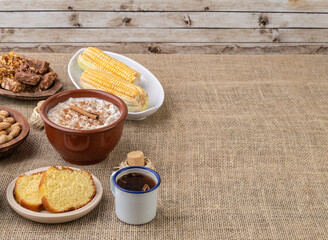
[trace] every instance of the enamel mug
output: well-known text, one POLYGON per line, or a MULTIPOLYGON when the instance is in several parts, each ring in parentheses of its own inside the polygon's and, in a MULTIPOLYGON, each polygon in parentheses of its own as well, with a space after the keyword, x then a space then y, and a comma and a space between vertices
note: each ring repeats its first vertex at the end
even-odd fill
POLYGON ((113 173, 110 180, 111 190, 115 198, 115 208, 116 216, 122 221, 126 223, 135 225, 144 224, 154 219, 156 215, 157 205, 158 186, 160 185, 161 180, 159 174, 153 170, 145 167, 133 166, 121 169, 118 171, 113 173), (117 184, 117 180, 121 177, 130 173, 138 173, 143 174, 150 177, 155 181, 156 185, 152 188, 148 190, 144 191, 133 191, 127 190, 121 187, 117 184))

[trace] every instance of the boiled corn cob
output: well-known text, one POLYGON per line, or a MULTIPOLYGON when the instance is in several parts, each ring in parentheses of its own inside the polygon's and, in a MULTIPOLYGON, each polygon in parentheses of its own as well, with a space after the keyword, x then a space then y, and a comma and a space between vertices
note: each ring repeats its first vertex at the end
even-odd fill
POLYGON ((83 54, 80 55, 78 59, 79 66, 84 70, 88 68, 105 71, 105 72, 113 74, 118 76, 132 83, 138 84, 140 80, 140 73, 129 67, 116 59, 109 56, 99 49, 93 47, 89 47, 84 50, 83 54))
POLYGON ((108 92, 121 98, 126 104, 129 112, 138 112, 146 110, 148 105, 149 101, 148 95, 146 91, 140 87, 121 78, 113 74, 89 68, 87 68, 82 74, 80 79, 80 83, 83 88, 92 89, 99 89, 108 92))

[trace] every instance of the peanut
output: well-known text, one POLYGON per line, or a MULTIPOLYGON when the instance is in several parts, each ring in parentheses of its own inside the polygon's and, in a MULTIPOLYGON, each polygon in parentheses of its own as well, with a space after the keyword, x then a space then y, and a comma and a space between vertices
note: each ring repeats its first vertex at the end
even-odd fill
POLYGON ((3 130, 9 129, 11 126, 12 125, 8 122, 1 122, 0 125, 0 131, 3 130))
POLYGON ((17 121, 12 117, 8 117, 4 119, 3 122, 10 122, 8 123, 13 124, 17 121))
POLYGON ((19 122, 14 123, 12 126, 11 124, 11 128, 13 128, 17 126, 21 126, 19 122))
POLYGON ((0 145, 8 142, 14 139, 13 138, 13 137, 9 135, 4 135, 0 136, 0 145))
POLYGON ((9 135, 10 136, 12 136, 14 138, 18 136, 21 130, 21 127, 19 125, 15 125, 17 126, 12 127, 10 132, 9 135))
POLYGON ((21 127, 20 126, 20 123, 17 122, 13 124, 13 126, 12 124, 10 128, 6 129, 8 135, 12 130, 12 129, 16 127, 17 126, 21 127))
POLYGON ((1 130, 3 131, 0 131, 0 136, 5 135, 7 135, 7 132, 5 130, 1 130))
POLYGON ((19 135, 21 131, 21 127, 19 123, 17 122, 16 122, 15 118, 11 117, 9 117, 9 113, 8 112, 4 110, 0 110, 0 144, 3 144, 9 142, 19 135))
POLYGON ((9 118, 9 112, 5 110, 0 110, 0 115, 1 115, 7 118, 8 116, 9 118))

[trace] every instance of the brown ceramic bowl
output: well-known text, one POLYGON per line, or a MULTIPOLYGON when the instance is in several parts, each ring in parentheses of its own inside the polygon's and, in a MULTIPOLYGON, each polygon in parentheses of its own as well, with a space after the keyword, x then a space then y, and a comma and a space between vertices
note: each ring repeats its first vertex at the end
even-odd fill
POLYGON ((103 161, 115 147, 119 141, 123 132, 124 120, 127 115, 127 106, 121 99, 113 95, 103 91, 84 89, 76 89, 59 93, 50 97, 41 105, 40 114, 45 124, 45 131, 48 138, 53 147, 56 149, 63 159, 71 163, 83 165, 94 164, 103 161), (116 105, 121 113, 121 117, 112 124, 104 127, 90 130, 75 130, 60 126, 48 119, 47 115, 49 110, 56 106, 58 103, 66 101, 71 98, 90 97, 101 99, 108 101, 116 105))
POLYGON ((3 144, 0 145, 0 158, 3 158, 14 152, 18 147, 19 145, 23 143, 29 134, 30 128, 29 129, 29 124, 27 120, 22 114, 15 110, 1 106, 0 105, 0 110, 5 110, 9 112, 11 117, 15 117, 16 122, 19 122, 22 128, 22 129, 19 135, 11 141, 7 143, 3 144))

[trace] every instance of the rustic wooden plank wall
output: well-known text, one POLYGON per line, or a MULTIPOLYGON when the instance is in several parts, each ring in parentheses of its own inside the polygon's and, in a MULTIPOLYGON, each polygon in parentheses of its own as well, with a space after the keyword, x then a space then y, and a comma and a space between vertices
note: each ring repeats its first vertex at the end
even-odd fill
POLYGON ((97 0, 39 1, 0 0, 0 51, 7 51, 12 50, 23 52, 33 51, 60 52, 73 52, 82 47, 93 45, 116 52, 123 53, 222 53, 230 54, 239 53, 254 54, 293 53, 328 54, 328 0, 204 0, 178 1, 170 0, 166 1, 150 0, 97 0))

